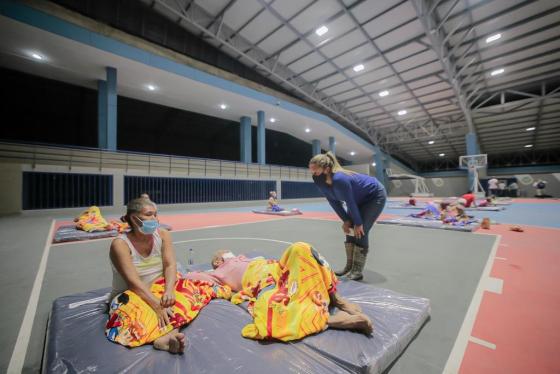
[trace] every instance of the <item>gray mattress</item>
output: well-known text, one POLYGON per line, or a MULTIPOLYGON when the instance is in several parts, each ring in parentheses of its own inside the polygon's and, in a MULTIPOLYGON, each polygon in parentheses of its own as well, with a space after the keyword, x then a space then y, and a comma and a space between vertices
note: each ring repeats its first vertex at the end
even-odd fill
POLYGON ((421 328, 429 316, 430 306, 428 299, 404 295, 353 281, 342 281, 339 285, 339 293, 352 301, 360 304, 364 312, 373 320, 375 328, 373 335, 369 337, 359 333, 330 329, 296 342, 258 341, 242 338, 241 329, 252 320, 242 306, 236 306, 224 300, 214 300, 204 308, 193 322, 182 330, 187 336, 188 342, 184 355, 174 355, 153 349, 151 345, 130 349, 111 342, 104 336, 104 326, 107 320, 106 305, 109 289, 103 289, 57 298, 53 304, 48 326, 43 371, 47 373, 95 372, 104 373, 126 372, 159 373, 226 373, 235 371, 242 373, 347 373, 360 372, 379 373, 388 367, 401 353, 421 328))
POLYGON ((263 214, 279 216, 287 216, 300 215, 302 214, 298 209, 297 211, 291 210, 276 211, 260 210, 252 210, 253 213, 259 214, 263 214))
POLYGON ((398 218, 379 220, 376 223, 385 224, 400 225, 404 226, 419 227, 449 230, 456 231, 471 232, 477 229, 481 224, 478 222, 462 225, 457 225, 445 224, 438 220, 434 220, 422 218, 406 217, 398 217, 398 218))

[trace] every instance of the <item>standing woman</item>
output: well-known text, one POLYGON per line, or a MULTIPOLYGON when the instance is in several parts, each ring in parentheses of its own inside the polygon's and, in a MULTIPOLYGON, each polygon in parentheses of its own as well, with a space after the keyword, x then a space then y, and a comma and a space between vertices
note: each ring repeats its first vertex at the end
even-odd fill
POLYGON ((364 277, 362 273, 365 266, 367 254, 369 249, 369 232, 385 206, 386 198, 386 192, 384 186, 375 178, 367 175, 361 174, 342 168, 337 159, 330 151, 325 154, 318 154, 309 161, 309 168, 312 173, 314 182, 326 198, 331 206, 343 221, 342 230, 346 234, 345 247, 347 259, 346 265, 343 270, 334 273, 339 275, 344 275, 353 280, 360 280, 364 277), (346 211, 343 206, 344 201, 346 205, 346 211))

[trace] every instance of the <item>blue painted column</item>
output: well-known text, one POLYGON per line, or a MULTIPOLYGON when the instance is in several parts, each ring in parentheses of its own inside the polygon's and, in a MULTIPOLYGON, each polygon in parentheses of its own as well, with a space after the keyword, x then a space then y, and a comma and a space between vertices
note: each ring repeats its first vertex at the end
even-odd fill
POLYGON ((251 147, 252 143, 251 130, 251 121, 250 117, 244 116, 240 118, 240 161, 244 163, 252 163, 251 147))
MULTIPOLYGON (((467 155, 473 155, 480 154, 480 150, 479 147, 475 133, 467 133, 465 136, 467 152, 467 155)), ((471 189, 473 185, 474 181, 474 173, 473 171, 469 169, 468 172, 468 189, 471 189)))
POLYGON ((386 187, 387 193, 389 189, 387 185, 388 179, 387 181, 385 169, 387 168, 386 157, 379 147, 375 146, 374 149, 375 149, 374 160, 376 164, 375 169, 375 176, 377 180, 383 184, 386 187))
POLYGON ((321 153, 321 145, 320 140, 316 139, 313 139, 312 142, 312 155, 314 156, 321 153))
POLYGON ((107 140, 107 86, 106 81, 100 80, 98 82, 98 147, 101 149, 107 149, 108 145, 107 140))
POLYGON ((116 151, 117 147, 117 72, 115 68, 107 67, 106 70, 106 81, 98 81, 98 148, 116 151))
POLYGON ((330 150, 332 154, 336 155, 336 143, 335 138, 331 136, 330 138, 329 136, 329 150, 330 150))
POLYGON ((262 165, 266 164, 266 140, 265 142, 266 137, 265 118, 265 111, 257 111, 257 158, 258 163, 262 165))

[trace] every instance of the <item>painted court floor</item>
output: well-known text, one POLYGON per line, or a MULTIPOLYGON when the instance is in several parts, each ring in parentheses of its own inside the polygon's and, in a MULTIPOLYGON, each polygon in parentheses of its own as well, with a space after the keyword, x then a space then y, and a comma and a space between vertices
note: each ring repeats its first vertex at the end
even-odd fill
MULTIPOLYGON (((388 369, 388 373, 560 373, 560 359, 556 351, 560 344, 560 321, 556 318, 560 304, 560 203, 556 201, 535 201, 527 199, 515 202, 503 212, 484 212, 499 223, 486 230, 467 233, 420 228, 376 225, 373 231, 372 253, 368 258, 364 281, 375 286, 430 299, 432 311, 430 319, 396 362, 388 369), (520 224, 525 232, 510 231, 511 224, 520 224)), ((20 371, 34 373, 40 370, 47 318, 53 300, 60 296, 110 286, 111 274, 108 258, 109 239, 51 245, 49 236, 56 227, 67 222, 70 217, 62 215, 26 214, 0 219, 0 250, 5 261, 0 262, 0 286, 6 302, 1 311, 0 327, 5 333, 0 339, 0 372, 19 367, 20 371)), ((290 242, 310 241, 336 268, 343 265, 342 240, 339 222, 326 203, 297 204, 304 214, 296 217, 278 217, 252 214, 249 207, 181 211, 161 209, 161 221, 171 225, 178 260, 185 263, 191 248, 194 263, 208 262, 214 249, 229 248, 239 253, 256 250, 277 257, 290 242)), ((383 216, 406 215, 407 211, 386 209, 383 216)), ((287 208, 297 207, 288 203, 287 208)))

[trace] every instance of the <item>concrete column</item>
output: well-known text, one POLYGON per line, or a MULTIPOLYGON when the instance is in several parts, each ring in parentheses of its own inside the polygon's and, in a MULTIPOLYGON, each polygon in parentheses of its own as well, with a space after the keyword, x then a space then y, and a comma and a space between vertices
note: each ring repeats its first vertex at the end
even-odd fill
POLYGON ((313 139, 312 142, 312 155, 314 156, 321 153, 321 145, 320 140, 316 139, 313 139))
POLYGON ((330 138, 329 136, 329 149, 335 156, 336 154, 336 143, 335 138, 331 136, 330 138))
POLYGON ((98 81, 98 144, 99 148, 115 151, 117 150, 117 72, 115 68, 107 67, 106 70, 106 81, 98 81))
POLYGON ((387 191, 389 190, 389 186, 387 186, 388 181, 386 177, 386 173, 385 171, 387 167, 387 159, 386 157, 379 147, 375 147, 374 160, 376 164, 375 169, 375 173, 376 179, 380 182, 386 187, 387 191))
POLYGON ((244 163, 251 163, 252 161, 251 147, 252 143, 251 125, 251 121, 250 117, 244 116, 240 118, 240 161, 244 163))
POLYGON ((258 123, 257 132, 257 160, 260 165, 266 164, 266 143, 265 112, 263 111, 257 111, 257 125, 258 123))

